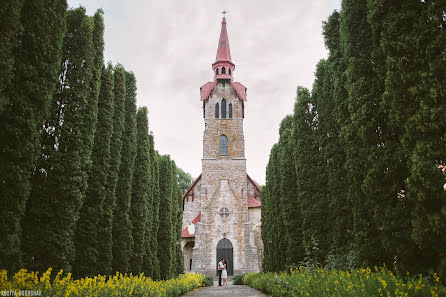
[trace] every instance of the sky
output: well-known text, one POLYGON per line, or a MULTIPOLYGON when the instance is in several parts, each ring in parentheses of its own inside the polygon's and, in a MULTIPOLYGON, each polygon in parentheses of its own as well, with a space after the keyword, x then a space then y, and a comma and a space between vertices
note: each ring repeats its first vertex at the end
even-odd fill
POLYGON ((201 172, 201 161, 203 154, 203 140, 204 124, 199 88, 206 83, 213 80, 212 64, 215 60, 222 19, 221 11, 226 10, 227 28, 232 60, 235 65, 234 78, 248 88, 244 123, 245 153, 247 164, 247 173, 261 185, 265 185, 265 173, 271 148, 278 140, 278 131, 281 120, 293 111, 297 85, 312 88, 316 66, 319 60, 328 57, 322 34, 322 24, 335 9, 340 10, 340 0, 315 0, 311 1, 297 0, 223 0, 219 1, 203 0, 176 1, 172 0, 67 0, 70 7, 84 6, 90 16, 99 8, 104 10, 105 33, 105 62, 111 61, 115 65, 120 62, 126 69, 135 73, 137 84, 137 105, 149 107, 149 128, 155 136, 155 148, 162 154, 169 154, 178 166, 196 178, 201 172))

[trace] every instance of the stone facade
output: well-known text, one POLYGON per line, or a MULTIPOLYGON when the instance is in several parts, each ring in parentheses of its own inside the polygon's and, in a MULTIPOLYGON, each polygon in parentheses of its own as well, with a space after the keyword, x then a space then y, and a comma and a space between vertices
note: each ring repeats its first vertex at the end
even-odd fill
POLYGON ((211 276, 216 276, 217 255, 219 242, 229 240, 232 249, 231 253, 232 261, 228 265, 232 268, 234 275, 242 273, 260 270, 263 253, 263 247, 260 235, 260 201, 261 191, 257 184, 247 175, 243 127, 244 111, 244 103, 246 99, 246 89, 241 83, 233 82, 232 75, 235 67, 230 58, 229 44, 227 40, 226 23, 223 18, 217 60, 212 66, 215 73, 214 82, 207 83, 200 89, 203 106, 204 126, 203 145, 202 173, 183 196, 184 205, 183 220, 183 244, 185 271, 199 272, 211 276))

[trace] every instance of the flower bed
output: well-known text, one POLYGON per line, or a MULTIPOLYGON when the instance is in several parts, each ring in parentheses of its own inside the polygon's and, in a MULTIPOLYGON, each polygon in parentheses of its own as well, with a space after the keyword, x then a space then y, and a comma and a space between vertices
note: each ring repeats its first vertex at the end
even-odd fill
POLYGON ((140 296, 147 296, 168 297, 179 296, 184 293, 192 290, 202 285, 205 276, 200 274, 188 274, 164 281, 155 281, 148 277, 146 277, 142 274, 138 276, 117 273, 110 277, 98 275, 93 278, 84 278, 76 280, 71 278, 71 272, 64 277, 62 277, 63 272, 61 270, 51 282, 50 278, 52 270, 50 267, 44 274, 39 277, 37 273, 28 271, 23 269, 16 273, 9 281, 5 270, 0 271, 0 296, 11 296, 28 295, 35 294, 32 296, 140 296))
POLYGON ((437 275, 433 275, 430 280, 420 275, 416 277, 408 275, 405 280, 385 268, 372 270, 370 269, 360 269, 349 271, 299 268, 288 273, 250 273, 244 276, 243 283, 271 295, 276 297, 307 296, 317 297, 322 296, 340 296, 345 297, 350 296, 354 297, 389 296, 427 296, 431 297, 446 296, 446 287, 439 284, 439 279, 437 275))

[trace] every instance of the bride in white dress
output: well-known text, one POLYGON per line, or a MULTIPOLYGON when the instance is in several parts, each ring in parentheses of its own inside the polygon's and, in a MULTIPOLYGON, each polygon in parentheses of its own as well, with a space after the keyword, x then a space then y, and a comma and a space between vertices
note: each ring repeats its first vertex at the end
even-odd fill
POLYGON ((227 285, 227 262, 225 259, 223 263, 224 263, 224 264, 222 272, 221 277, 223 280, 223 285, 227 285))

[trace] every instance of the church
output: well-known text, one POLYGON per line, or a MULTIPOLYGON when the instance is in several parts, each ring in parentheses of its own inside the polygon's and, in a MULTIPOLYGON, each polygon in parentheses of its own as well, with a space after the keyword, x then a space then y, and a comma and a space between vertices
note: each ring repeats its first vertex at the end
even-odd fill
POLYGON ((217 52, 216 60, 212 65, 214 77, 212 82, 207 82, 200 89, 204 123, 202 172, 183 196, 183 216, 182 245, 184 256, 185 272, 196 272, 205 274, 209 276, 215 276, 217 272, 217 261, 222 258, 228 260, 228 275, 235 275, 248 272, 259 272, 262 266, 263 248, 260 229, 261 209, 261 189, 256 183, 246 172, 246 165, 243 124, 247 99, 247 89, 241 82, 235 82, 233 78, 235 66, 231 59, 230 50, 225 18, 223 18, 217 52))

